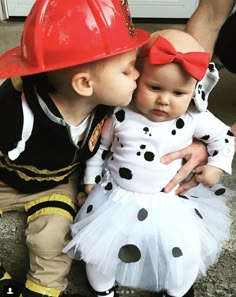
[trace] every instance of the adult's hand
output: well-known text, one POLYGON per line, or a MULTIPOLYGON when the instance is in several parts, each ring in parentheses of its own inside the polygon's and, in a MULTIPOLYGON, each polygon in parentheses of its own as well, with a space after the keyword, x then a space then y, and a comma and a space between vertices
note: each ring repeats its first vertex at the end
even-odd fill
POLYGON ((191 178, 184 182, 183 181, 186 179, 197 166, 205 164, 207 160, 208 156, 207 152, 206 147, 202 142, 196 141, 187 147, 178 151, 173 153, 167 154, 160 159, 163 164, 168 164, 177 159, 184 159, 186 162, 179 170, 172 180, 165 186, 164 191, 169 192, 182 182, 182 183, 176 190, 176 194, 181 194, 185 193, 189 189, 198 185, 194 175, 191 178))

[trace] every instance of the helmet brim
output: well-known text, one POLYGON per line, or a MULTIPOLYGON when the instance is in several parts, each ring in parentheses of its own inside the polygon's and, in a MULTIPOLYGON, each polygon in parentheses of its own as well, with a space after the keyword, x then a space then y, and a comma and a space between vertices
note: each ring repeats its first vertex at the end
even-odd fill
POLYGON ((22 51, 20 45, 7 51, 2 55, 0 57, 0 79, 6 78, 13 77, 30 75, 45 72, 61 69, 97 60, 110 57, 119 54, 126 52, 139 47, 147 43, 150 39, 150 34, 146 31, 136 28, 135 31, 135 35, 133 39, 133 42, 129 42, 129 46, 124 46, 114 52, 108 53, 103 53, 94 57, 89 60, 74 59, 73 62, 64 60, 60 60, 55 64, 47 65, 43 65, 29 66, 24 60, 21 53, 22 51))

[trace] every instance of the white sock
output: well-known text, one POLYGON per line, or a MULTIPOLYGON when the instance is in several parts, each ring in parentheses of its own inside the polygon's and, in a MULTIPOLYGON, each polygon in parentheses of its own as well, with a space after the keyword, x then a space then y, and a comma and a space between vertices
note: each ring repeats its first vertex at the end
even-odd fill
POLYGON ((114 286, 115 282, 115 276, 107 275, 102 274, 99 270, 96 269, 94 265, 88 264, 86 264, 86 272, 88 280, 91 286, 95 291, 103 293, 104 291, 104 294, 100 294, 102 295, 97 294, 97 296, 104 296, 105 293, 105 295, 107 297, 113 297, 114 295, 114 291, 111 291, 109 294, 108 291, 114 286), (107 291, 107 295, 106 293, 107 291))

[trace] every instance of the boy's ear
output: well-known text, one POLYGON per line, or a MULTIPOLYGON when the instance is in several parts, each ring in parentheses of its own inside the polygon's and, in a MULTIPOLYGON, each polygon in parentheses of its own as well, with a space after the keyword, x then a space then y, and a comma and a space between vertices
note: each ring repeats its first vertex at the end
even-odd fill
POLYGON ((82 96, 91 96, 93 93, 93 86, 91 78, 91 75, 87 72, 82 72, 75 74, 72 79, 72 86, 75 92, 82 96))

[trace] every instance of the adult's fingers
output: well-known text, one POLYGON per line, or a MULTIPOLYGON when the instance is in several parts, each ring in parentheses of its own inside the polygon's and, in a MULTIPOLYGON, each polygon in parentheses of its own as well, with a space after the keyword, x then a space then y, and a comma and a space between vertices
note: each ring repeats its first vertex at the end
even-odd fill
POLYGON ((180 159, 186 158, 187 156, 186 152, 187 148, 185 148, 175 152, 169 153, 161 157, 160 161, 164 164, 168 164, 175 160, 180 159))
POLYGON ((194 177, 194 175, 189 181, 185 182, 179 186, 176 190, 176 194, 178 195, 179 194, 184 194, 189 190, 194 187, 195 187, 199 184, 194 177))
POLYGON ((198 165, 204 164, 206 162, 208 155, 207 156, 207 151, 205 145, 201 142, 196 141, 187 147, 180 150, 179 151, 170 153, 163 156, 162 157, 160 161, 164 164, 168 164, 173 161, 177 159, 185 159, 186 161, 191 160, 193 161, 193 165, 194 163, 196 168, 197 164, 198 165))
MULTIPOLYGON (((189 159, 179 170, 176 174, 169 182, 165 187, 165 192, 169 192, 173 189, 179 184, 187 178, 191 173, 195 167, 196 165, 196 161, 195 163, 194 159, 189 159)), ((187 181, 186 182, 187 184, 187 181)))

